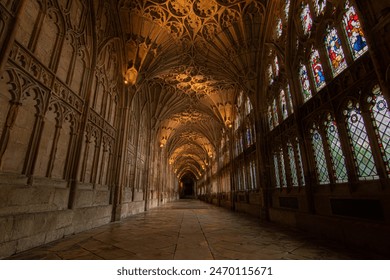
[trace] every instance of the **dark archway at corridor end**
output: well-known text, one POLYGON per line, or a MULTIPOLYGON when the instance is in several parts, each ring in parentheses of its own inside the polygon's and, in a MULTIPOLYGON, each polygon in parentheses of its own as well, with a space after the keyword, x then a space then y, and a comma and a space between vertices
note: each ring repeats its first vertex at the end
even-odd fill
POLYGON ((195 185, 196 180, 195 176, 191 173, 187 173, 183 175, 180 181, 179 189, 180 191, 180 199, 192 199, 196 198, 196 194, 195 185))

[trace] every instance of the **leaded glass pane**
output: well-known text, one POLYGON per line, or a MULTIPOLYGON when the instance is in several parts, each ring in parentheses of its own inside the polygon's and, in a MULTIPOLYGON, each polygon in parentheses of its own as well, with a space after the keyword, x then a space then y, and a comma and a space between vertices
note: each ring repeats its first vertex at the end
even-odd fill
POLYGON ((335 121, 329 120, 326 124, 326 129, 327 139, 331 154, 331 159, 333 167, 335 172, 336 182, 339 183, 348 181, 348 177, 345 162, 345 158, 342 150, 338 132, 337 126, 335 121))
POLYGON ((306 185, 305 184, 305 181, 303 168, 301 152, 298 139, 297 137, 296 142, 296 148, 298 159, 298 168, 300 172, 300 178, 302 186, 306 185))
POLYGON ((268 106, 268 119, 269 129, 272 130, 273 130, 274 127, 273 124, 272 110, 271 106, 268 106))
POLYGON ((372 152, 365 126, 363 119, 358 109, 352 107, 348 113, 347 122, 349 137, 357 167, 358 171, 359 178, 364 179, 377 179, 377 171, 372 153, 372 152))
POLYGON ((305 102, 311 98, 312 96, 311 90, 310 87, 310 83, 307 71, 306 66, 301 63, 299 71, 300 82, 303 96, 305 102))
POLYGON ((274 81, 274 75, 272 66, 271 63, 268 67, 268 70, 267 71, 269 84, 272 85, 274 81))
POLYGON ((284 118, 285 120, 288 116, 288 114, 286 98, 284 90, 281 90, 280 95, 280 105, 282 113, 283 120, 284 118))
POLYGON ((297 170, 296 166, 295 161, 294 151, 292 146, 289 142, 288 145, 288 153, 290 165, 291 173, 292 184, 293 186, 297 186, 299 185, 298 181, 297 170))
POLYGON ((283 26, 282 19, 280 18, 278 18, 276 26, 276 37, 279 38, 281 37, 283 30, 283 26))
POLYGON ((372 102, 373 106, 371 108, 371 113, 375 123, 376 132, 378 137, 378 141, 380 145, 381 151, 384 157, 385 162, 387 170, 388 176, 390 176, 390 113, 387 101, 386 101, 381 93, 379 86, 374 88, 374 94, 372 97, 372 102))
POLYGON ((294 111, 293 106, 291 93, 289 85, 288 84, 286 88, 287 92, 287 95, 290 108, 290 112, 293 113, 294 111))
POLYGON ((285 12, 285 16, 286 20, 288 19, 290 6, 290 0, 286 0, 284 11, 285 12))
POLYGON ((301 14, 300 16, 303 28, 304 33, 305 35, 309 35, 312 28, 312 19, 310 11, 309 4, 305 4, 307 5, 303 5, 301 14))
POLYGON ((317 174, 319 183, 321 184, 325 184, 330 183, 329 175, 326 161, 324 149, 321 135, 319 134, 318 130, 315 129, 312 133, 312 142, 314 153, 316 165, 317 174))
POLYGON ((275 183, 277 188, 280 188, 280 175, 279 170, 278 159, 276 154, 274 154, 274 162, 275 178, 275 183))
POLYGON ((283 151, 284 150, 280 149, 280 163, 282 178, 281 177, 282 181, 282 187, 287 187, 286 174, 285 166, 284 162, 284 158, 283 151))
POLYGON ((326 83, 325 80, 324 71, 321 63, 320 60, 319 54, 317 50, 312 48, 310 56, 310 60, 311 70, 312 71, 315 82, 316 89, 317 91, 324 87, 326 83))
POLYGON ((278 115, 278 111, 276 99, 274 99, 273 102, 273 116, 274 124, 276 127, 279 123, 278 115))
POLYGON ((279 76, 280 69, 279 65, 278 58, 276 55, 274 58, 274 66, 275 70, 274 73, 275 77, 279 76))
POLYGON ((335 76, 342 72, 347 66, 344 53, 342 47, 341 41, 339 37, 335 28, 332 28, 328 27, 327 30, 327 34, 325 37, 325 44, 327 51, 333 74, 333 76, 335 76))
POLYGON ((343 23, 345 30, 353 55, 354 59, 358 58, 366 52, 368 48, 360 22, 358 17, 353 6, 350 6, 348 1, 346 1, 345 8, 345 13, 343 17, 343 23))
POLYGON ((326 4, 326 0, 315 0, 314 3, 315 1, 314 5, 317 17, 320 13, 321 15, 325 10, 326 4))

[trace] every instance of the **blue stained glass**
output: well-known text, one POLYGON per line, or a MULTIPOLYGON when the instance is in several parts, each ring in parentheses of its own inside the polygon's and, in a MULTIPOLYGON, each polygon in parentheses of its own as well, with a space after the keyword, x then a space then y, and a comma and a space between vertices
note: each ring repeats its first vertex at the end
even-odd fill
POLYGON ((343 23, 348 39, 350 46, 352 50, 354 59, 356 59, 366 52, 368 49, 367 45, 361 25, 358 16, 355 11, 353 6, 349 6, 348 0, 345 5, 346 12, 343 17, 343 23))
POLYGON ((311 68, 315 81, 315 83, 317 91, 324 87, 326 83, 325 80, 324 71, 321 63, 320 60, 319 54, 317 50, 312 48, 310 56, 310 62, 311 68))
POLYGON ((329 28, 329 26, 327 30, 327 34, 325 37, 325 44, 327 51, 333 74, 335 76, 342 72, 347 66, 344 53, 342 47, 341 41, 339 37, 335 28, 329 28))

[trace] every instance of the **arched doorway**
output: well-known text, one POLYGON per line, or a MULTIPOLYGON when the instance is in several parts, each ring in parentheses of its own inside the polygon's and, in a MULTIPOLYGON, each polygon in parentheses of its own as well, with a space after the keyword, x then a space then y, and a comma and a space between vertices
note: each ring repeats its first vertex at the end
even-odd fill
POLYGON ((180 199, 191 199, 195 198, 195 183, 194 178, 190 175, 187 174, 182 177, 180 181, 180 199))

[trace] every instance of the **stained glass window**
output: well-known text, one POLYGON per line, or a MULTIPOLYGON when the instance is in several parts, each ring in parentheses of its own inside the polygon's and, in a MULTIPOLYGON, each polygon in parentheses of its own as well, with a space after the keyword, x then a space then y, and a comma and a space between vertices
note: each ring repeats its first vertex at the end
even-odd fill
POLYGON ((326 128, 326 135, 328 144, 330 149, 332 165, 334 169, 336 180, 337 183, 344 182, 348 182, 348 177, 345 162, 345 158, 342 150, 337 127, 336 123, 329 114, 328 120, 325 124, 326 128))
POLYGON ((273 102, 273 114, 274 126, 277 126, 279 123, 278 115, 278 111, 276 99, 274 99, 273 102))
POLYGON ((335 28, 328 27, 327 32, 325 38, 325 44, 327 51, 333 74, 333 76, 335 76, 342 72, 347 66, 347 65, 342 47, 341 41, 339 37, 335 28))
POLYGON ((280 69, 279 65, 278 58, 279 57, 275 56, 274 61, 274 70, 275 68, 274 75, 275 77, 279 76, 280 69))
POLYGON ((348 105, 349 109, 348 111, 344 112, 347 116, 347 123, 349 138, 358 171, 359 179, 374 179, 378 178, 377 171, 372 153, 371 147, 369 141, 364 122, 359 109, 358 110, 358 106, 353 106, 351 101, 348 105))
POLYGON ((389 178, 390 176, 390 114, 389 107, 387 102, 384 98, 382 94, 379 86, 378 85, 373 88, 373 95, 369 99, 372 105, 370 109, 374 121, 374 125, 381 151, 384 158, 387 171, 389 178))
POLYGON ((290 6, 290 0, 286 0, 284 11, 285 12, 285 16, 286 20, 288 19, 290 6))
POLYGON ((281 37, 283 30, 283 26, 282 19, 280 18, 278 18, 276 26, 276 37, 279 38, 281 37))
POLYGON ((277 188, 280 188, 280 178, 279 167, 277 154, 274 154, 274 162, 275 178, 275 183, 277 188))
POLYGON ((282 114, 283 119, 286 119, 288 117, 288 113, 287 106, 286 98, 284 90, 281 90, 280 93, 280 106, 282 114))
POLYGON ((292 184, 293 186, 297 186, 299 185, 298 181, 297 170, 295 162, 295 159, 293 147, 290 142, 289 144, 288 142, 287 146, 288 150, 288 155, 290 164, 291 174, 292 184))
POLYGON ((325 80, 324 72, 320 59, 319 55, 318 50, 317 50, 313 48, 312 47, 310 55, 310 59, 311 71, 312 71, 315 82, 315 84, 317 91, 324 87, 326 83, 325 80))
POLYGON ((318 180, 320 184, 325 184, 330 183, 329 175, 327 166, 322 138, 318 130, 318 129, 315 128, 311 131, 312 135, 312 142, 315 160, 316 164, 316 168, 318 180))
POLYGON ((292 98, 290 88, 291 87, 287 84, 286 88, 288 100, 289 105, 290 109, 290 113, 293 113, 294 112, 292 98))
POLYGON ((299 74, 302 92, 304 100, 304 102, 305 102, 311 98, 312 96, 309 79, 307 71, 306 66, 301 63, 300 66, 299 70, 299 74))
POLYGON ((366 52, 368 48, 360 22, 358 16, 355 11, 354 7, 349 5, 349 1, 346 1, 345 6, 345 13, 343 17, 343 23, 345 30, 353 55, 354 59, 356 59, 366 52))
POLYGON ((309 35, 312 28, 312 19, 310 11, 309 4, 304 5, 303 3, 302 10, 300 16, 303 28, 304 33, 305 35, 309 35))
POLYGON ((246 115, 248 115, 252 112, 253 108, 252 106, 249 98, 247 98, 245 104, 245 109, 246 115))
POLYGON ((301 185, 304 186, 305 184, 304 172, 303 168, 301 152, 298 138, 296 138, 296 148, 298 159, 298 167, 300 175, 301 185))
POLYGON ((315 0, 314 3, 315 1, 314 5, 317 17, 320 14, 324 13, 326 5, 326 0, 315 0))
POLYGON ((272 110, 271 106, 268 106, 268 117, 269 129, 272 130, 273 130, 274 127, 273 124, 272 110))
POLYGON ((284 157, 282 148, 281 147, 279 153, 280 157, 280 166, 282 178, 281 177, 282 181, 281 179, 282 186, 281 184, 282 187, 287 187, 286 174, 284 161, 284 157))
POLYGON ((274 81, 274 77, 273 68, 271 64, 268 67, 267 74, 268 72, 268 77, 269 85, 272 85, 274 81))

